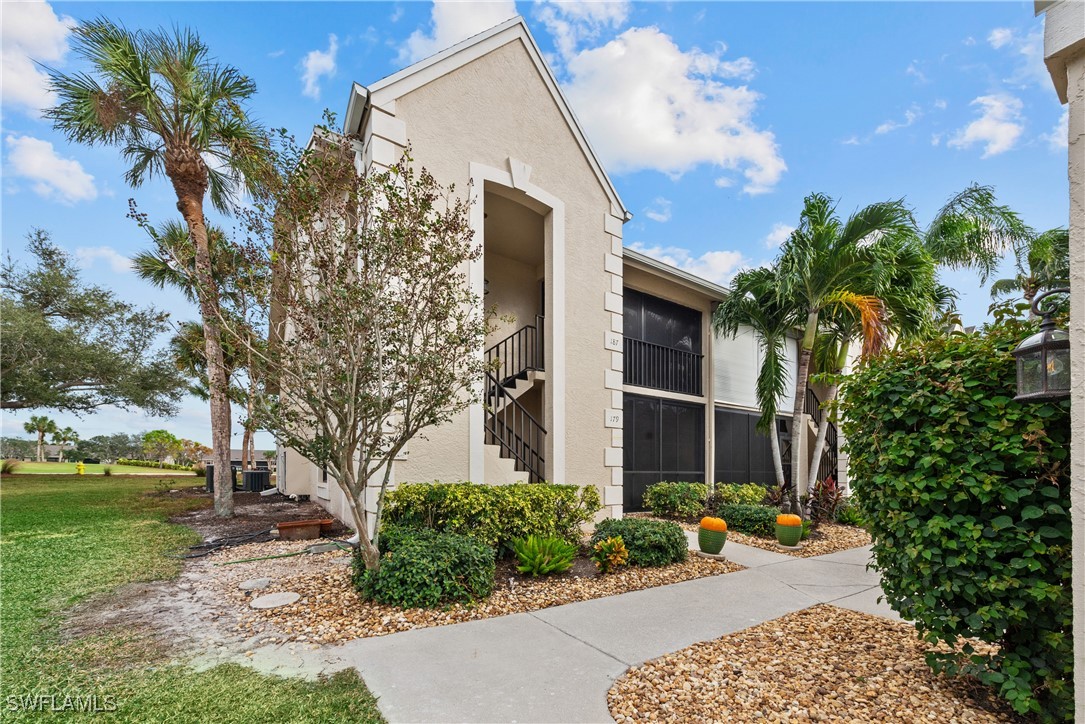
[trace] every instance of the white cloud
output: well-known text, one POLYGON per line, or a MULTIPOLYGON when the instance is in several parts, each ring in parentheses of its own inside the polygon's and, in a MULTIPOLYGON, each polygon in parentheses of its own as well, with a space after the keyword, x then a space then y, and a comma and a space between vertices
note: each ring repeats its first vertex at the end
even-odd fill
POLYGON ((945 110, 948 106, 948 102, 944 99, 936 99, 932 104, 935 109, 940 110, 945 110))
POLYGON ((971 36, 967 36, 962 42, 965 46, 975 46, 976 42, 975 38, 971 36))
POLYGON ((671 201, 663 197, 658 197, 653 200, 653 205, 645 210, 645 215, 652 220, 661 223, 665 223, 671 219, 671 201))
POLYGON ((776 222, 773 226, 769 233, 763 238, 763 243, 766 248, 772 249, 780 247, 789 237, 796 227, 780 222, 776 222))
POLYGON ((914 105, 905 112, 903 121, 890 120, 881 124, 875 129, 875 133, 880 135, 913 125, 918 118, 922 115, 921 111, 914 105))
POLYGON ((906 69, 906 74, 915 78, 918 83, 924 83, 928 82, 928 79, 919 66, 919 62, 914 60, 913 60, 906 69))
POLYGON ((733 179, 723 176, 714 179, 714 185, 718 188, 727 188, 732 187, 734 183, 733 179))
POLYGON ((941 142, 944 135, 943 133, 933 133, 931 136, 931 146, 940 146, 941 142))
POLYGON ((8 135, 5 140, 8 149, 7 158, 7 170, 12 176, 30 181, 32 190, 40 196, 69 204, 81 201, 93 200, 98 195, 93 176, 85 172, 78 161, 59 157, 50 142, 27 136, 8 135))
POLYGON ((267 57, 273 59, 278 58, 284 55, 286 51, 283 49, 278 50, 267 53, 267 57))
POLYGON ((595 2, 556 2, 552 0, 542 0, 535 5, 535 15, 546 27, 553 39, 561 60, 567 60, 575 55, 580 44, 585 41, 596 39, 603 30, 609 28, 617 28, 624 24, 628 16, 630 3, 625 0, 606 0, 595 2))
POLYGON ((745 257, 739 251, 712 251, 696 256, 688 249, 670 246, 647 246, 640 242, 633 242, 629 248, 703 278, 721 285, 726 285, 737 271, 748 263, 745 257))
POLYGON ((743 190, 751 195, 771 191, 787 168, 771 131, 757 129, 753 119, 761 95, 745 86, 722 83, 753 61, 724 61, 719 49, 709 54, 694 48, 685 53, 657 27, 631 28, 603 46, 581 51, 568 60, 569 81, 564 85, 570 101, 607 168, 617 173, 651 169, 676 177, 704 163, 729 171, 741 171, 746 180, 743 190))
POLYGON ((400 49, 399 63, 412 63, 434 54, 517 15, 514 0, 474 1, 435 0, 432 10, 432 27, 429 33, 419 30, 414 31, 400 49))
POLYGON ((1050 133, 1041 135, 1041 138, 1046 141, 1051 149, 1056 150, 1066 149, 1068 146, 1068 140, 1069 132, 1068 128, 1069 108, 1064 108, 1060 119, 1050 133))
POLYGON ((111 247, 107 246, 100 246, 96 247, 80 247, 75 250, 76 259, 83 268, 90 268, 99 260, 105 261, 115 273, 126 273, 132 271, 132 262, 130 258, 121 254, 111 247))
POLYGON ((947 146, 958 148, 968 148, 978 143, 985 145, 983 158, 987 158, 1012 149, 1023 132, 1022 116, 1021 112, 1023 105, 1019 99, 1009 94, 994 94, 975 98, 970 104, 980 109, 980 117, 961 129, 947 142, 947 146))
POLYGON ((1000 49, 1014 40, 1014 33, 1012 29, 1008 28, 995 28, 990 33, 987 39, 989 44, 995 49, 1000 49))
POLYGON ((843 145, 857 146, 863 144, 863 141, 859 139, 857 135, 853 135, 841 141, 842 146, 843 145))
POLYGON ((1012 73, 1004 80, 1008 83, 1020 87, 1026 87, 1030 85, 1039 85, 1047 89, 1051 81, 1043 57, 1043 31, 1041 26, 1023 35, 1008 28, 997 28, 992 31, 987 40, 993 49, 1011 53, 1015 63, 1012 73))
POLYGON ((0 33, 0 72, 2 76, 2 101, 4 106, 14 106, 38 116, 42 110, 55 104, 54 94, 48 89, 48 77, 33 61, 55 65, 62 62, 68 50, 68 35, 77 22, 69 16, 58 17, 50 5, 44 2, 21 2, 17 3, 4 3, 2 27, 0 33))
POLYGON ((337 68, 336 59, 338 48, 338 37, 334 34, 329 34, 329 45, 327 51, 311 50, 303 59, 300 65, 302 72, 303 94, 314 99, 320 99, 320 79, 325 76, 330 77, 334 76, 337 68))

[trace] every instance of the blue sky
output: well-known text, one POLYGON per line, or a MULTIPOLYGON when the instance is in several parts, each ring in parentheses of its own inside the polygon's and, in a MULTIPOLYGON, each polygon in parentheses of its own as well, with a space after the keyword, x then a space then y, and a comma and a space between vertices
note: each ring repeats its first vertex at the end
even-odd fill
MULTIPOLYGON (((87 275, 130 301, 157 305, 181 320, 195 318, 195 310, 176 293, 150 288, 127 270, 126 259, 145 245, 141 232, 125 217, 130 197, 156 220, 175 214, 170 186, 160 179, 134 191, 123 184, 123 167, 115 149, 70 146, 39 115, 51 100, 31 59, 68 71, 79 69, 67 46, 71 23, 101 15, 136 29, 178 25, 195 28, 217 57, 251 75, 260 89, 251 109, 261 121, 305 137, 325 107, 343 113, 352 81, 369 83, 517 13, 525 17, 634 219, 625 226, 625 243, 724 284, 736 269, 768 261, 797 219, 804 195, 817 190, 837 198, 844 213, 872 201, 903 197, 925 224, 946 199, 972 181, 995 186, 999 198, 1039 230, 1067 224, 1066 121, 1042 62, 1042 19, 1033 17, 1032 2, 977 3, 562 3, 558 2, 330 3, 3 3, 2 240, 5 253, 22 256, 22 238, 31 227, 42 227, 83 262, 87 275)), ((164 427, 164 422, 116 409, 83 418, 53 415, 86 435, 164 427)), ((943 278, 959 291, 965 323, 982 323, 990 297, 971 272, 949 272, 943 278)), ((192 398, 168 425, 180 435, 209 443, 206 407, 192 398)), ((3 415, 3 434, 19 434, 24 415, 3 415)))

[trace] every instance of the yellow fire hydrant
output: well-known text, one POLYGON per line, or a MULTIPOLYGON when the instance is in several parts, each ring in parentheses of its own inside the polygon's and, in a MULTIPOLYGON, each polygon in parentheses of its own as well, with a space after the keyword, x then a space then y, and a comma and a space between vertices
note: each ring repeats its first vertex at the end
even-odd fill
POLYGON ((76 471, 78 475, 84 475, 86 467, 84 463, 80 461, 76 465, 76 471))

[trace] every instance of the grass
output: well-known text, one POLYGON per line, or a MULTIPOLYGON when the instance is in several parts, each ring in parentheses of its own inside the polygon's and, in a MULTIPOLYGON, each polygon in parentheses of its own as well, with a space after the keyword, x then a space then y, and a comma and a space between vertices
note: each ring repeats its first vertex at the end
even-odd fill
POLYGON ((103 630, 72 640, 62 640, 61 629, 66 609, 93 596, 105 594, 126 583, 169 579, 177 575, 182 564, 167 553, 198 540, 192 530, 165 522, 166 517, 207 503, 199 499, 147 495, 159 486, 154 478, 133 477, 19 476, 5 476, 0 491, 0 627, 4 633, 0 643, 0 701, 6 720, 38 720, 40 711, 10 711, 11 696, 55 695, 58 704, 65 695, 111 697, 117 708, 110 716, 122 721, 161 722, 192 721, 242 722, 259 721, 305 722, 382 721, 373 698, 353 669, 316 683, 264 675, 237 665, 223 665, 201 672, 163 659, 147 646, 147 640, 131 632, 103 630))
MULTIPOLYGON (((19 462, 15 474, 76 475, 76 462, 19 462)), ((113 475, 144 474, 194 476, 191 471, 159 469, 155 467, 145 467, 125 466, 113 464, 107 467, 111 467, 113 475)), ((85 464, 85 475, 101 475, 107 465, 101 464, 85 464)))

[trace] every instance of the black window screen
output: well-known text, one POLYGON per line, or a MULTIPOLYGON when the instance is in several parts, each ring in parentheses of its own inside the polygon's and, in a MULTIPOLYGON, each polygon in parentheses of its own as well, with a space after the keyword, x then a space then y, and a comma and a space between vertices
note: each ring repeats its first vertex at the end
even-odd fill
POLYGON ((627 511, 643 510, 643 492, 652 484, 663 481, 705 482, 705 445, 704 406, 627 394, 624 397, 624 506, 627 511))
POLYGON ((702 353, 701 334, 701 313, 696 310, 627 288, 623 292, 623 316, 624 335, 628 338, 647 342, 665 347, 698 354, 702 353))
MULTIPOLYGON (((751 482, 769 485, 775 484, 775 474, 769 437, 756 429, 759 413, 715 408, 715 483, 744 483, 751 482)), ((777 421, 777 427, 789 424, 782 418, 777 421)), ((781 438, 781 450, 788 449, 785 440, 781 438)), ((789 468, 788 460, 784 460, 785 474, 789 468)))

